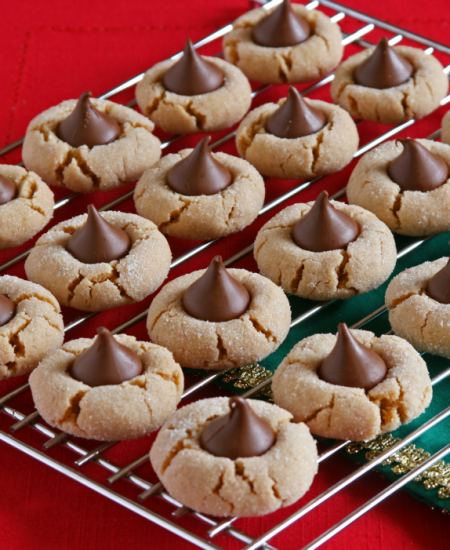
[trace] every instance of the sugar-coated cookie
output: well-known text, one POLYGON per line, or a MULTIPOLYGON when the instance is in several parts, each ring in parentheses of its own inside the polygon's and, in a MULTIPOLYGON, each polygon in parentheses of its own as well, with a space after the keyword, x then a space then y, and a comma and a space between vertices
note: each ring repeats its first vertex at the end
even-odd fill
POLYGON ((59 304, 53 295, 40 285, 8 275, 3 275, 0 279, 0 305, 2 321, 0 328, 0 379, 26 374, 35 368, 45 355, 60 347, 64 340, 64 326, 59 304), (5 312, 8 302, 11 307, 9 315, 5 317, 5 312), (5 297, 7 301, 5 307, 5 297))
POLYGON ((358 387, 348 387, 327 382, 321 379, 318 374, 319 367, 330 354, 337 342, 337 336, 330 334, 317 334, 301 340, 291 351, 276 370, 271 384, 276 404, 292 413, 295 422, 305 422, 312 433, 326 438, 347 439, 358 441, 371 439, 380 434, 392 431, 418 417, 430 403, 432 395, 432 388, 426 364, 415 349, 401 337, 384 335, 379 338, 369 331, 351 330, 352 335, 362 344, 380 356, 387 366, 387 374, 381 382, 368 391, 358 387))
POLYGON ((201 447, 201 436, 204 429, 214 419, 230 412, 229 398, 220 397, 201 400, 186 406, 176 412, 161 429, 150 451, 150 459, 154 469, 167 491, 180 502, 197 511, 216 516, 259 516, 289 505, 301 498, 309 488, 317 471, 317 455, 316 444, 305 424, 291 424, 291 414, 276 406, 262 401, 245 400, 255 414, 266 421, 275 432, 276 441, 263 455, 232 459, 222 456, 215 456, 201 447))

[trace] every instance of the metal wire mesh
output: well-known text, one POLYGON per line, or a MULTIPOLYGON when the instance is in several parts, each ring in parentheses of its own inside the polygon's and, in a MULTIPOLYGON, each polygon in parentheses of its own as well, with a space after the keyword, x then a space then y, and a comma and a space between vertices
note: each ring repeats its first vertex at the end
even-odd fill
MULTIPOLYGON (((41 422, 38 411, 27 415, 9 405, 12 400, 27 391, 31 401, 28 384, 24 384, 0 398, 0 411, 17 422, 10 427, 13 434, 28 426, 46 437, 43 451, 26 444, 13 435, 0 430, 0 440, 10 445, 184 539, 204 549, 221 549, 211 539, 219 533, 224 532, 245 545, 245 550, 253 550, 260 547, 274 548, 267 543, 273 537, 322 504, 349 485, 379 465, 388 457, 450 416, 450 407, 435 416, 406 437, 303 506, 270 530, 256 538, 233 526, 236 518, 214 519, 206 515, 189 510, 170 496, 159 483, 152 483, 133 471, 148 461, 148 452, 122 467, 103 456, 106 451, 116 445, 126 445, 126 442, 106 442, 90 450, 76 442, 67 434, 57 432, 41 422), (55 459, 46 452, 56 445, 64 446, 76 454, 75 466, 81 467, 93 461, 108 472, 107 484, 100 483, 81 472, 55 459), (187 512, 207 526, 206 538, 179 525, 176 519, 187 512), (174 507, 172 520, 149 509, 145 504, 155 498, 162 499, 174 507), (110 487, 121 480, 126 480, 139 490, 136 502, 120 494, 120 482, 116 491, 110 487)), ((322 6, 336 11, 331 20, 338 22, 349 16, 358 23, 358 30, 344 36, 343 44, 347 45, 353 43, 364 48, 374 45, 362 38, 377 28, 393 33, 390 44, 397 44, 405 37, 426 48, 426 53, 430 54, 435 50, 450 56, 450 48, 329 0, 319 0, 306 5, 310 10, 322 6)), ((450 452, 449 444, 422 464, 398 480, 309 544, 304 549, 315 549, 396 491, 450 452)), ((259 215, 265 214, 323 178, 317 178, 302 183, 264 206, 259 215)), ((359 149, 356 158, 415 123, 411 120, 390 130, 359 149)), ((172 269, 215 244, 216 240, 201 244, 172 261, 172 269)), ((185 390, 183 399, 224 375, 223 371, 205 377, 185 390)), ((100 98, 109 98, 134 85, 144 76, 141 74, 103 94, 100 98)), ((332 302, 318 304, 295 318, 290 327, 297 326, 332 302)), ((147 309, 114 329, 114 334, 125 331, 146 317, 147 309)), ((194 45, 199 47, 214 41, 231 30, 231 25, 227 25, 194 45)), ((324 462, 347 445, 346 441, 338 442, 319 456, 320 463, 324 462)), ((331 83, 335 76, 331 74, 302 91, 303 96, 331 83)), ((102 211, 115 208, 133 196, 132 190, 102 207, 102 211)), ((225 261, 226 266, 232 265, 253 251, 252 244, 225 261)), ((417 239, 398 252, 398 258, 409 254, 428 239, 417 239)), ((29 250, 0 266, 0 273, 4 272, 26 258, 29 250)), ((81 316, 65 326, 66 333, 97 314, 90 313, 81 316)), ((352 328, 360 328, 385 310, 381 307, 356 323, 352 328)), ((269 378, 243 395, 249 397, 256 395, 270 384, 269 378)), ((236 132, 230 132, 212 145, 214 150, 233 138, 236 132)), ((73 193, 56 204, 56 208, 63 208, 80 195, 73 193)), ((0 155, 5 155, 21 145, 24 140, 19 140, 0 150, 0 155)), ((435 386, 450 374, 450 366, 431 381, 435 386)), ((271 86, 264 85, 253 91, 253 98, 262 93, 271 86)), ((161 145, 166 148, 181 136, 175 136, 161 145)), ((337 199, 346 193, 344 188, 330 198, 337 199)), ((263 7, 268 8, 277 4, 282 0, 272 0, 263 7)), ((438 129, 428 139, 438 139, 441 133, 438 129)), ((443 105, 450 101, 450 95, 443 100, 443 105)), ((450 74, 449 64, 444 70, 450 74)), ((181 51, 171 58, 180 57, 181 51)), ((134 100, 127 105, 136 105, 134 100)))

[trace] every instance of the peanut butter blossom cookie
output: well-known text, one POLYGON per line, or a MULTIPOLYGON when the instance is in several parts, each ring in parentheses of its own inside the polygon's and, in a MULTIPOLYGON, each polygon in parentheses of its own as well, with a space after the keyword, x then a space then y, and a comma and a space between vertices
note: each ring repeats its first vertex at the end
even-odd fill
POLYGON ((201 56, 197 54, 190 39, 187 39, 183 56, 177 61, 171 59, 158 63, 145 73, 144 77, 136 86, 136 98, 141 111, 159 127, 168 132, 188 134, 199 132, 211 132, 228 128, 240 120, 251 106, 251 88, 247 79, 239 69, 219 58, 201 56))
POLYGON ((384 143, 361 158, 351 175, 347 188, 347 195, 350 203, 359 205, 371 211, 393 231, 402 234, 412 236, 426 236, 450 230, 450 181, 449 177, 450 157, 450 145, 427 140, 415 140, 407 138, 384 143))
POLYGON ((93 205, 88 206, 88 215, 79 216, 63 222, 55 226, 38 240, 25 264, 25 268, 28 278, 51 290, 61 304, 85 311, 101 311, 140 301, 157 289, 165 279, 170 268, 171 254, 167 241, 152 222, 133 214, 111 211, 99 214, 93 205))
POLYGON ((290 0, 284 0, 282 4, 270 11, 260 8, 246 13, 234 22, 232 31, 223 38, 223 46, 226 59, 241 69, 249 79, 269 84, 298 83, 317 79, 329 72, 339 63, 343 54, 342 37, 339 27, 321 12, 307 9, 298 3, 291 6, 290 0))
POLYGON ((6 250, 20 245, 34 236, 47 225, 53 215, 54 201, 53 194, 50 189, 35 172, 28 172, 20 167, 1 164, 0 169, 0 250, 6 250))
POLYGON ((212 261, 208 269, 191 273, 168 283, 154 299, 148 312, 147 327, 150 337, 155 343, 167 347, 182 366, 214 370, 244 366, 263 359, 278 348, 288 334, 291 318, 289 303, 283 292, 265 277, 240 269, 225 270, 221 257, 217 256, 212 261))
POLYGON ((5 275, 0 278, 0 380, 27 373, 34 369, 47 353, 51 352, 63 344, 64 337, 64 326, 59 304, 53 295, 41 286, 12 276, 5 275))
POLYGON ((396 247, 392 234, 383 222, 371 213, 362 208, 328 200, 327 192, 322 192, 316 201, 305 204, 301 203, 288 207, 279 213, 261 228, 255 240, 254 255, 261 273, 283 288, 288 293, 315 300, 327 300, 339 298, 347 298, 370 291, 382 284, 389 276, 395 267, 396 259, 396 247))
POLYGON ((336 172, 348 164, 352 159, 358 148, 359 138, 356 127, 348 113, 339 107, 323 101, 304 99, 295 88, 290 87, 288 98, 280 100, 279 104, 269 103, 256 108, 245 117, 237 129, 236 144, 240 156, 250 162, 263 175, 276 178, 295 179, 305 179, 336 172))
POLYGON ((418 350, 450 358, 450 264, 449 259, 444 257, 432 262, 427 262, 408 269, 396 276, 390 283, 386 292, 386 304, 389 310, 389 320, 394 332, 407 340, 418 350))
POLYGON ((181 368, 174 360, 171 353, 165 349, 146 342, 139 342, 133 337, 125 335, 112 336, 106 328, 98 327, 98 337, 92 340, 84 338, 67 343, 60 349, 46 356, 29 380, 36 407, 43 418, 51 425, 75 436, 100 440, 120 440, 141 437, 155 430, 171 416, 180 400, 184 385, 184 380, 181 368))
POLYGON ((263 179, 254 167, 245 161, 224 153, 211 154, 208 147, 209 137, 204 137, 193 150, 189 149, 165 156, 153 167, 144 173, 136 188, 134 198, 138 214, 153 221, 163 233, 179 238, 204 240, 222 237, 240 230, 250 224, 257 216, 264 203, 265 189, 263 179))
POLYGON ((276 404, 292 413, 295 422, 305 422, 313 433, 322 437, 360 441, 371 439, 382 433, 390 432, 418 417, 428 406, 432 397, 432 388, 426 364, 415 349, 404 340, 395 336, 382 336, 378 339, 371 331, 351 330, 343 323, 338 326, 338 337, 331 334, 318 334, 304 339, 297 344, 279 366, 273 377, 272 388, 276 404))
POLYGON ((447 112, 444 116, 442 122, 442 142, 446 143, 446 144, 450 145, 450 112, 447 112))
POLYGON ((117 188, 138 179, 142 173, 159 159, 161 154, 160 142, 152 133, 155 125, 146 118, 132 109, 106 100, 90 99, 91 92, 84 92, 78 101, 68 100, 43 112, 31 121, 27 130, 23 147, 23 159, 26 167, 34 171, 47 183, 68 188, 81 193, 86 193, 99 190, 106 191, 117 188))
POLYGON ((434 56, 425 54, 421 49, 403 46, 391 48, 384 36, 375 48, 368 49, 348 58, 337 69, 330 90, 334 101, 349 112, 355 118, 386 124, 399 124, 413 118, 421 118, 438 108, 448 89, 448 79, 440 62, 434 56))
POLYGON ((305 424, 291 424, 291 414, 276 406, 262 401, 248 400, 236 396, 230 399, 224 398, 204 399, 186 406, 176 412, 161 429, 150 452, 152 466, 168 492, 181 503, 197 511, 215 516, 258 516, 269 513, 293 503, 303 496, 310 487, 317 470, 317 455, 316 444, 305 424))

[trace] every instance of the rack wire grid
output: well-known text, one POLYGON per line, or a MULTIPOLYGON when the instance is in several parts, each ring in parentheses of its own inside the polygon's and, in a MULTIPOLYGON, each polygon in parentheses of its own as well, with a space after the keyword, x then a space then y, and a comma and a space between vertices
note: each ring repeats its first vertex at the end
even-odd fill
MULTIPOLYGON (((27 426, 45 436, 44 450, 25 443, 10 433, 0 430, 0 440, 86 486, 98 493, 203 549, 221 549, 214 538, 222 532, 242 543, 245 550, 254 550, 261 547, 273 549, 269 542, 276 534, 281 532, 379 465, 387 458, 442 422, 450 416, 449 407, 324 492, 296 510, 268 531, 254 537, 235 526, 236 518, 217 519, 188 509, 169 495, 160 483, 153 483, 133 472, 148 461, 148 448, 142 456, 123 466, 117 464, 105 457, 105 452, 114 446, 127 444, 127 442, 104 442, 90 450, 73 440, 68 434, 55 431, 42 422, 37 411, 27 415, 9 405, 12 400, 27 392, 31 404, 31 394, 27 382, 0 398, 0 411, 14 422, 9 429, 15 434, 27 426), (47 451, 58 445, 64 446, 80 457, 74 461, 76 469, 52 457, 47 451), (93 461, 109 474, 105 484, 85 474, 80 468, 93 461), (177 518, 188 513, 192 522, 199 521, 208 528, 204 537, 181 525, 177 518), (171 519, 150 509, 148 505, 156 499, 163 499, 172 509, 171 519), (121 494, 121 482, 126 481, 138 490, 134 500, 121 494)), ((332 13, 334 23, 350 19, 356 30, 344 34, 343 44, 366 48, 374 45, 363 38, 377 29, 393 35, 389 41, 392 46, 407 38, 430 54, 435 51, 450 56, 450 48, 443 45, 330 0, 310 2, 306 7, 312 9, 323 7, 332 13)), ((349 515, 302 548, 310 550, 318 547, 450 453, 450 443, 407 474, 401 477, 349 515)), ((354 156, 359 157, 369 150, 414 124, 416 120, 411 120, 388 130, 360 148, 354 156)), ((274 209, 323 178, 301 183, 264 206, 260 216, 274 209)), ((198 391, 233 369, 207 375, 186 389, 182 398, 192 397, 198 391)), ((177 258, 171 264, 172 269, 205 250, 218 240, 202 243, 177 258)), ((293 319, 291 327, 298 325, 328 306, 331 302, 317 304, 293 319)), ((100 96, 109 98, 131 87, 141 80, 144 72, 100 96)), ((114 329, 114 334, 125 331, 145 318, 148 310, 144 310, 114 329)), ((196 43, 197 48, 221 38, 233 27, 229 24, 196 43)), ((339 441, 320 455, 318 462, 322 463, 347 446, 348 441, 339 441)), ((329 84, 335 78, 332 73, 301 91, 304 96, 329 84)), ((398 258, 409 255, 428 239, 410 239, 409 244, 399 251, 398 258)), ((69 332, 97 314, 89 312, 65 325, 65 332, 69 332)), ((225 265, 230 266, 251 253, 254 247, 250 245, 226 260, 225 265)), ((102 211, 115 208, 132 197, 132 190, 100 208, 102 211)), ((0 274, 26 259, 28 250, 0 266, 0 274)), ((382 306, 352 326, 354 328, 361 327, 381 314, 386 308, 382 306)), ((245 398, 255 396, 271 384, 270 377, 244 394, 245 398)), ((77 198, 79 194, 73 193, 56 203, 55 209, 62 208, 77 198)), ((234 130, 212 144, 212 148, 217 149, 235 136, 234 130)), ((0 150, 0 155, 4 155, 21 146, 22 138, 0 150)), ((432 380, 434 386, 450 376, 450 366, 432 380)), ((265 4, 263 0, 258 1, 266 9, 276 6, 282 0, 273 0, 265 4)), ((271 86, 263 85, 253 91, 254 98, 271 86)), ((181 136, 174 136, 162 144, 163 150, 181 136)), ((330 198, 339 199, 345 195, 345 187, 330 198)), ((437 129, 428 139, 438 139, 441 131, 437 129)), ((450 102, 450 94, 441 102, 441 106, 450 102)), ((444 68, 447 76, 450 72, 450 64, 444 68)), ((176 60, 183 52, 179 52, 171 58, 176 60)), ((132 101, 126 105, 133 107, 137 102, 132 101)))

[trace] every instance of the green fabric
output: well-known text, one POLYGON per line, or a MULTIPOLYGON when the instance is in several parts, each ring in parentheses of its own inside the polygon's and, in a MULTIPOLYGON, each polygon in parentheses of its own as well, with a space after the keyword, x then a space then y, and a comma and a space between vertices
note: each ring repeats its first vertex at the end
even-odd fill
MULTIPOLYGON (((383 305, 387 282, 372 292, 349 299, 334 302, 291 329, 287 338, 277 351, 260 363, 267 369, 274 371, 283 359, 297 342, 306 337, 318 333, 336 333, 338 323, 345 321, 350 327, 383 305)), ((450 247, 448 246, 449 234, 447 233, 431 238, 399 260, 393 274, 389 280, 395 275, 409 267, 450 255, 450 247)), ((450 401, 450 376, 432 388, 434 392, 432 402, 426 412, 413 422, 395 431, 392 436, 402 438, 447 407, 450 401)), ((446 419, 421 437, 412 443, 433 454, 450 442, 450 419, 446 419)), ((446 499, 439 498, 437 489, 425 489, 423 483, 413 482, 406 486, 405 490, 417 498, 431 505, 450 510, 450 498, 446 499)), ((381 335, 391 330, 388 319, 388 315, 386 311, 375 319, 360 327, 381 335)), ((424 358, 427 363, 431 378, 450 366, 450 360, 424 354, 424 358)), ((289 296, 293 319, 304 312, 317 305, 317 302, 289 296)), ((418 239, 396 236, 397 251, 400 251, 418 239)), ((390 465, 378 468, 388 480, 396 480, 399 476, 392 472, 390 465)), ((345 455, 360 462, 365 462, 364 452, 349 456, 344 450, 345 455)), ((225 384, 219 380, 217 384, 237 392, 233 384, 225 384)), ((332 444, 333 440, 326 443, 332 444)))

